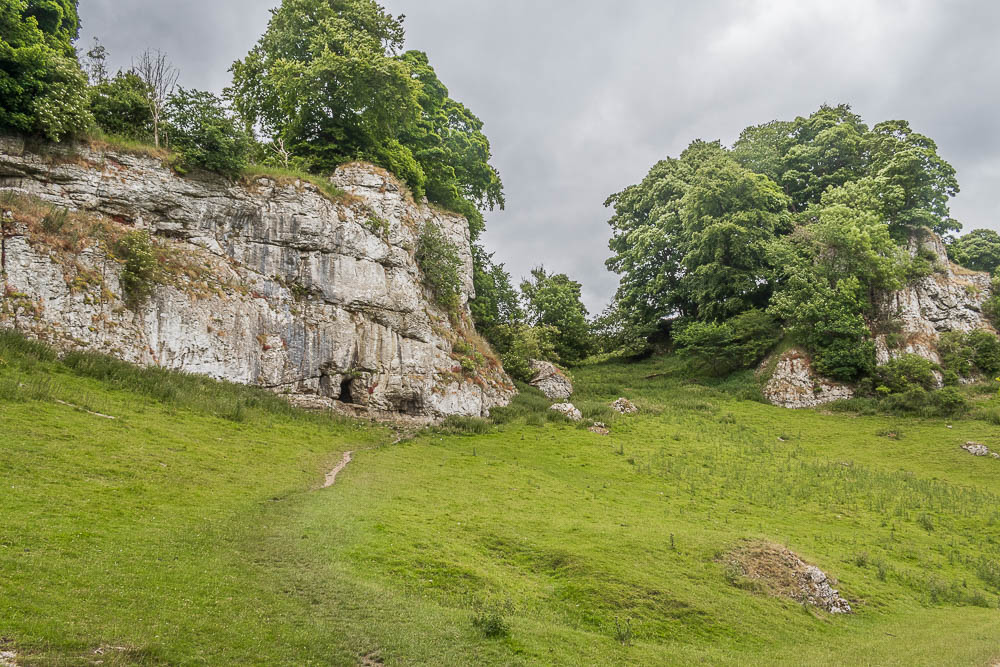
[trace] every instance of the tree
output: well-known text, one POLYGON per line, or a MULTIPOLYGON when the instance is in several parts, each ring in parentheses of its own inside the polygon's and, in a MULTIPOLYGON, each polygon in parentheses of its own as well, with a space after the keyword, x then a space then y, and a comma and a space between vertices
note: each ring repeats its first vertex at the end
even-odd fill
POLYGON ((119 72, 112 78, 106 79, 92 86, 89 91, 89 108, 98 127, 105 132, 114 135, 142 141, 151 140, 154 131, 153 118, 148 101, 148 90, 144 82, 133 72, 119 72))
POLYGON ((1000 234, 992 230, 986 229, 977 229, 954 241, 948 248, 949 254, 955 262, 971 270, 995 273, 1000 264, 1000 234))
POLYGON ((685 241, 682 246, 684 275, 679 286, 694 307, 698 319, 720 321, 753 308, 766 308, 771 292, 769 278, 768 245, 777 235, 788 231, 791 225, 787 211, 790 200, 771 179, 747 170, 728 157, 717 157, 707 162, 696 172, 680 204, 680 215, 685 241))
POLYGON ((267 137, 280 137, 291 153, 305 159, 314 171, 330 171, 344 161, 361 158, 374 159, 404 178, 418 195, 423 191, 425 176, 410 152, 397 141, 399 128, 416 122, 421 110, 416 97, 421 84, 412 78, 406 63, 395 57, 402 46, 404 35, 402 20, 385 12, 374 0, 286 0, 274 11, 267 30, 251 52, 232 66, 233 84, 228 93, 247 128, 259 128, 267 137))
POLYGON ((109 77, 107 66, 108 51, 95 36, 93 47, 86 52, 85 70, 92 85, 98 85, 106 82, 109 77))
POLYGON ((582 302, 582 288, 581 284, 568 278, 567 274, 548 274, 542 266, 531 271, 531 277, 521 283, 521 290, 526 302, 529 322, 536 326, 552 326, 558 331, 554 343, 555 351, 562 363, 573 363, 581 360, 587 356, 591 348, 587 318, 588 312, 582 302))
POLYGON ((73 42, 77 37, 79 27, 75 2, 70 0, 4 0, 0 5, 0 128, 41 136, 53 141, 84 132, 92 120, 87 110, 87 80, 77 60, 73 42))
POLYGON ((469 219, 473 240, 477 238, 485 226, 481 210, 503 208, 504 198, 499 174, 489 163, 491 155, 490 143, 483 132, 483 122, 462 104, 451 99, 447 89, 437 76, 425 53, 418 51, 408 51, 400 57, 407 65, 413 79, 419 82, 418 101, 421 111, 419 119, 414 123, 404 125, 400 133, 400 142, 410 149, 426 176, 426 194, 429 200, 461 213, 469 219))
POLYGON ((476 296, 469 304, 477 329, 493 344, 491 331, 501 325, 521 322, 525 317, 517 291, 512 284, 510 276, 502 263, 494 263, 493 254, 489 253, 480 245, 473 243, 472 248, 474 273, 474 285, 476 296))
POLYGON ((170 62, 166 55, 160 51, 146 49, 133 64, 132 70, 145 84, 149 109, 152 118, 154 145, 158 148, 160 144, 160 131, 164 113, 164 108, 168 100, 173 93, 179 77, 179 72, 170 62))
POLYGON ((864 143, 865 152, 869 156, 868 175, 877 178, 888 186, 896 189, 902 196, 887 212, 889 226, 898 237, 903 238, 912 230, 924 227, 943 235, 961 229, 961 225, 950 217, 948 201, 960 191, 954 168, 937 154, 937 146, 933 140, 912 130, 906 120, 880 122, 866 135, 864 143))
POLYGON ((251 140, 223 106, 222 100, 208 92, 179 88, 177 93, 170 97, 164 109, 165 118, 170 129, 173 147, 178 152, 178 159, 174 166, 181 170, 201 168, 229 176, 237 176, 246 166, 251 140))

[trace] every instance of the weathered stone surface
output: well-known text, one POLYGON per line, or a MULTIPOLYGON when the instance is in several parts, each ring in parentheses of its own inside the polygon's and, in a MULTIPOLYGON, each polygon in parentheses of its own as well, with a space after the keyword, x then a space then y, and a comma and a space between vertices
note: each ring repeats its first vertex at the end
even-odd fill
POLYGON ((746 542, 728 555, 727 563, 731 570, 730 576, 737 575, 761 582, 770 593, 822 608, 831 613, 851 613, 851 606, 833 586, 837 583, 820 569, 803 561, 799 556, 787 548, 779 545, 761 541, 746 542))
POLYGON ((964 445, 962 445, 962 449, 976 457, 986 457, 991 456, 994 458, 1000 458, 1000 454, 991 451, 986 445, 975 442, 968 442, 964 445))
POLYGON ((531 365, 533 376, 530 384, 540 390, 547 398, 557 400, 569 398, 573 392, 573 384, 567 375, 552 363, 546 361, 532 360, 531 365))
POLYGON ((876 336, 877 361, 881 365, 902 354, 915 354, 940 364, 937 348, 941 333, 956 331, 967 332, 980 329, 996 332, 983 313, 983 307, 991 292, 991 276, 987 273, 969 271, 950 262, 945 247, 939 236, 928 232, 923 238, 913 239, 908 249, 912 257, 922 249, 933 252, 938 270, 931 275, 920 279, 896 292, 883 296, 878 305, 881 318, 896 321, 900 331, 876 336), (890 336, 898 340, 898 344, 890 345, 890 336))
POLYGON ((550 409, 560 413, 573 421, 581 421, 583 418, 582 412, 570 403, 561 403, 552 405, 550 409))
POLYGON ((766 399, 775 405, 794 409, 814 407, 838 400, 854 397, 854 390, 847 385, 818 376, 813 372, 809 355, 802 349, 792 348, 781 355, 776 362, 772 360, 765 361, 765 366, 775 363, 774 371, 764 388, 763 392, 766 399))
POLYGON ((459 250, 464 272, 459 316, 469 323, 468 300, 474 296, 469 232, 465 219, 415 202, 393 176, 371 165, 353 164, 340 168, 331 180, 348 195, 335 202, 306 182, 279 183, 264 177, 242 185, 204 174, 181 179, 155 159, 84 148, 59 160, 28 153, 18 140, 0 138, 0 190, 35 196, 50 204, 90 213, 128 228, 147 229, 168 252, 180 254, 206 275, 192 278, 182 275, 157 286, 152 297, 134 312, 122 303, 118 263, 93 242, 68 258, 54 251, 15 218, 3 238, 6 279, 0 315, 0 327, 14 328, 64 349, 93 349, 139 364, 150 364, 274 389, 319 406, 347 403, 368 416, 407 415, 423 418, 487 415, 491 407, 507 404, 516 391, 498 364, 489 363, 473 373, 463 372, 452 346, 462 335, 424 289, 412 252, 425 222, 437 223, 459 250), (89 273, 101 276, 97 284, 82 284, 73 277, 89 273))
MULTIPOLYGON (((984 314, 982 308, 990 296, 991 279, 989 274, 969 271, 951 263, 940 237, 929 232, 925 236, 911 240, 908 252, 915 257, 922 249, 931 251, 934 255, 937 269, 932 275, 919 279, 901 290, 881 296, 876 302, 879 322, 894 322, 894 331, 878 333, 875 338, 877 362, 881 365, 903 354, 915 354, 940 364, 938 349, 941 334, 947 332, 969 332, 979 329, 997 333, 984 314)), ((817 376, 812 370, 809 356, 803 350, 793 349, 782 355, 764 389, 765 397, 774 404, 790 408, 813 407, 853 396, 854 392, 850 386, 817 376)), ((761 368, 770 367, 772 359, 765 361, 761 368)))
POLYGON ((593 433, 604 436, 610 435, 610 430, 605 423, 601 422, 595 422, 588 430, 593 433))
POLYGON ((614 410, 621 414, 636 414, 639 412, 639 408, 627 398, 621 397, 614 402, 611 406, 614 410))

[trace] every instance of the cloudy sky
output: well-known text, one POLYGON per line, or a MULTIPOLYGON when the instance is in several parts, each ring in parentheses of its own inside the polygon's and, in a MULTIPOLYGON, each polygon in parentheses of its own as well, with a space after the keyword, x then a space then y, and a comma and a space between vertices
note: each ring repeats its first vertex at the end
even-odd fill
MULTIPOLYGON (((679 153, 693 138, 718 139, 730 145, 744 126, 807 114, 824 103, 847 102, 870 123, 902 117, 938 142, 940 153, 957 168, 962 190, 951 208, 967 229, 1000 226, 1000 3, 984 0, 677 0, 383 0, 393 14, 406 14, 407 48, 425 50, 453 97, 464 102, 484 120, 506 188, 507 209, 488 216, 487 245, 518 279, 539 263, 582 281, 587 305, 595 312, 603 308, 617 287, 617 278, 604 269, 608 238, 606 196, 640 180, 657 159, 679 153)), ((246 53, 266 27, 273 0, 80 0, 84 50, 95 35, 109 48, 115 66, 128 65, 132 55, 149 47, 163 49, 180 68, 182 85, 219 91, 228 83, 228 64, 246 53)))

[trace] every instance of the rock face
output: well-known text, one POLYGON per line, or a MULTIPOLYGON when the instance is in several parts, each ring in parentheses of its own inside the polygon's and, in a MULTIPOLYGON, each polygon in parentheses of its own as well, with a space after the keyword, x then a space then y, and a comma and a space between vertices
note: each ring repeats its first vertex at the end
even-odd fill
POLYGON ((879 306, 880 315, 897 323, 898 333, 877 335, 876 342, 878 364, 883 364, 902 354, 916 354, 937 363, 941 362, 936 348, 942 333, 955 331, 967 333, 979 329, 996 331, 983 313, 983 306, 991 291, 991 276, 987 273, 969 271, 950 262, 944 245, 937 235, 928 233, 924 238, 911 240, 909 250, 912 257, 922 251, 929 256, 933 255, 937 270, 929 276, 919 279, 901 290, 884 296, 879 306))
MULTIPOLYGON (((934 258, 935 272, 910 284, 901 290, 883 295, 877 302, 878 320, 893 324, 891 333, 878 333, 875 338, 877 363, 884 364, 903 354, 915 354, 940 364, 938 349, 941 334, 947 332, 969 332, 980 329, 997 333, 983 313, 984 304, 990 297, 991 279, 989 274, 969 271, 951 263, 941 239, 935 234, 928 233, 922 238, 912 240, 909 247, 910 256, 921 254, 934 258)), ((778 360, 764 390, 765 397, 773 404, 789 408, 813 407, 854 396, 852 387, 817 375, 813 372, 808 354, 799 348, 784 353, 778 360)), ((770 367, 775 361, 769 358, 760 368, 770 367)))
POLYGON ((0 137, 0 194, 6 194, 0 209, 13 209, 3 234, 4 293, 0 305, 0 327, 12 328, 65 349, 92 349, 135 363, 160 366, 273 389, 315 406, 345 407, 373 416, 407 415, 424 419, 454 415, 479 416, 508 403, 516 391, 486 345, 475 335, 467 305, 473 294, 469 228, 464 218, 416 203, 394 177, 372 165, 354 164, 340 168, 331 180, 345 194, 331 198, 309 183, 260 177, 238 185, 207 174, 182 179, 155 159, 82 147, 71 153, 43 156, 27 152, 21 141, 0 137), (121 265, 102 242, 79 232, 73 243, 62 243, 17 207, 16 201, 38 202, 85 213, 113 234, 147 229, 155 241, 161 271, 151 297, 133 310, 122 301, 121 265), (436 223, 460 252, 463 282, 458 313, 452 317, 437 306, 424 287, 413 254, 420 233, 426 223, 436 223))
MULTIPOLYGON (((781 355, 777 360, 774 370, 763 391, 765 398, 774 405, 794 409, 814 407, 838 400, 854 397, 854 390, 847 385, 835 382, 817 375, 813 372, 809 355, 801 348, 792 348, 781 355)), ((775 362, 765 361, 766 366, 775 362)))
POLYGON ((545 361, 534 360, 530 363, 534 375, 530 384, 538 389, 549 399, 558 400, 568 399, 573 394, 573 386, 568 376, 553 364, 545 361))

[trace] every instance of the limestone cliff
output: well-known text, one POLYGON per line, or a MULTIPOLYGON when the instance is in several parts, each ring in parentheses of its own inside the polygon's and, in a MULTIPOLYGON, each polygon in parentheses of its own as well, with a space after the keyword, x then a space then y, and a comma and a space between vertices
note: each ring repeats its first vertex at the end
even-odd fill
MULTIPOLYGON (((875 335, 877 363, 883 364, 903 354, 916 354, 939 364, 938 345, 942 333, 954 331, 965 332, 981 329, 997 333, 983 311, 984 304, 990 298, 991 278, 989 274, 969 271, 950 262, 944 245, 937 235, 928 233, 911 241, 908 250, 913 258, 922 253, 933 261, 935 269, 931 274, 915 281, 898 291, 882 295, 877 302, 877 328, 884 328, 875 335)), ((855 395, 851 387, 819 376, 813 372, 808 353, 795 347, 768 361, 761 368, 774 369, 764 388, 765 397, 774 404, 792 408, 812 407, 855 395)))
POLYGON ((106 352, 135 363, 150 364, 271 388, 310 404, 345 407, 367 415, 403 414, 423 418, 488 415, 490 408, 508 403, 515 391, 510 381, 471 325, 467 303, 474 296, 469 231, 465 218, 414 201, 394 177, 371 165, 355 164, 338 169, 331 182, 343 193, 334 197, 303 181, 262 177, 235 184, 210 174, 179 177, 157 159, 114 150, 79 147, 55 155, 30 153, 18 139, 0 138, 0 185, 5 219, 3 241, 4 289, 0 327, 12 327, 65 349, 83 348, 106 352), (413 253, 420 233, 427 222, 437 224, 459 251, 464 282, 457 315, 439 308, 424 287, 413 253), (122 300, 121 263, 114 258, 108 240, 135 228, 151 232, 160 266, 153 295, 133 310, 122 300), (80 211, 68 221, 56 222, 46 208, 80 211))

